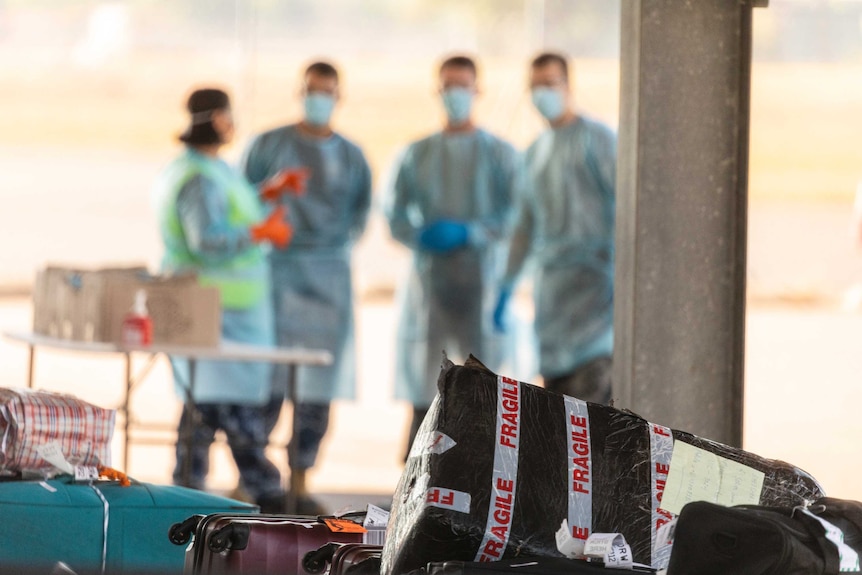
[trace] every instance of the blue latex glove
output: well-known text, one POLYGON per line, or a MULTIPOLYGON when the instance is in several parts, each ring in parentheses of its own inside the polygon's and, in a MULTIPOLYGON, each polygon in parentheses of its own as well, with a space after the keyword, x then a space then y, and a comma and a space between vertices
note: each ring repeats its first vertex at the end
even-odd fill
POLYGON ((418 242, 421 248, 432 253, 444 254, 467 245, 469 237, 468 227, 465 223, 455 220, 441 219, 423 228, 418 235, 418 242))
POLYGON ((496 331, 502 333, 506 331, 506 311, 513 292, 512 286, 505 286, 501 288, 493 314, 493 321, 496 331))

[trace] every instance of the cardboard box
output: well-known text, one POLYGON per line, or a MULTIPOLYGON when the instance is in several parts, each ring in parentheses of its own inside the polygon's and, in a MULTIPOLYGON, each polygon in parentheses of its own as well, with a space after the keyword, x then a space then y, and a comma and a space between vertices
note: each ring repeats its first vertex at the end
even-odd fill
POLYGON ((50 266, 38 273, 34 290, 34 332, 54 337, 84 341, 119 342, 123 319, 132 306, 136 291, 143 288, 147 295, 147 306, 153 322, 154 343, 196 346, 217 346, 221 333, 221 308, 218 290, 213 287, 201 287, 192 275, 171 277, 150 275, 143 266, 89 270, 50 266))

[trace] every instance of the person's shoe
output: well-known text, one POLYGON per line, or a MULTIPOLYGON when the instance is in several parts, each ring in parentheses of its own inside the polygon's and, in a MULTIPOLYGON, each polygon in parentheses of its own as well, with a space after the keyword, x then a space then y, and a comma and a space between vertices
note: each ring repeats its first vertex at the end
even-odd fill
POLYGON ((275 495, 268 495, 260 497, 256 502, 256 503, 260 508, 260 514, 281 514, 285 513, 285 498, 283 494, 279 494, 275 495))

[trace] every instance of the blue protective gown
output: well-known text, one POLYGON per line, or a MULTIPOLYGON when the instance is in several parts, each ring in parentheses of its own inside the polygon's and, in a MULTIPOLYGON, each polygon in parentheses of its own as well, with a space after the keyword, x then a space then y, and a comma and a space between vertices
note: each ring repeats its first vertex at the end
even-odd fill
POLYGON ((462 360, 471 353, 493 369, 498 369, 503 361, 508 339, 495 331, 492 320, 495 292, 505 267, 505 244, 513 224, 514 200, 523 184, 523 172, 521 158, 510 144, 481 129, 463 134, 438 133, 409 145, 397 166, 397 173, 386 199, 385 210, 393 237, 414 252, 408 280, 399 296, 401 309, 397 343, 396 398, 410 400, 417 408, 428 408, 435 394, 443 350, 452 358, 462 360), (416 237, 424 227, 442 218, 467 222, 470 240, 466 247, 441 255, 422 250, 416 237))
POLYGON ((309 168, 311 173, 306 192, 300 196, 285 194, 281 200, 287 208, 287 217, 294 230, 293 240, 285 250, 274 249, 270 254, 273 282, 273 296, 278 344, 284 346, 300 346, 328 350, 334 355, 334 365, 324 367, 301 367, 298 379, 298 399, 303 402, 326 403, 335 398, 353 398, 355 393, 354 322, 350 260, 352 246, 365 228, 371 201, 371 177, 367 162, 359 147, 338 134, 323 139, 304 135, 295 124, 267 131, 255 138, 245 153, 243 168, 248 180, 256 185, 286 168, 309 168))
POLYGON ((539 340, 539 371, 545 377, 554 377, 568 374, 592 359, 613 354, 613 271, 616 155, 616 136, 607 126, 580 116, 573 123, 544 131, 528 149, 526 155, 528 183, 519 206, 519 222, 512 242, 505 283, 513 284, 529 255, 534 257, 536 266, 534 289, 535 307, 535 330, 539 340))
MULTIPOLYGON (((239 173, 221 160, 202 155, 189 148, 165 170, 154 191, 154 200, 162 221, 161 230, 166 248, 161 270, 168 273, 196 272, 229 280, 233 277, 260 286, 244 296, 242 305, 222 306, 222 339, 231 341, 272 347, 275 341, 270 300, 267 296, 269 287, 269 270, 261 247, 253 244, 249 236, 249 226, 263 217, 262 207, 257 203, 256 192, 239 173), (236 200, 240 195, 245 206, 243 215, 236 215, 236 200), (172 232, 172 221, 182 229, 172 232), (236 269, 236 261, 244 262, 240 269, 236 269)), ((261 405, 269 401, 272 375, 271 365, 267 363, 235 362, 220 362, 201 360, 196 362, 194 398, 195 403, 224 403, 250 405, 261 405)), ((172 359, 178 392, 184 395, 189 380, 188 361, 180 359, 172 359)), ((222 292, 222 301, 231 299, 230 295, 222 292)))

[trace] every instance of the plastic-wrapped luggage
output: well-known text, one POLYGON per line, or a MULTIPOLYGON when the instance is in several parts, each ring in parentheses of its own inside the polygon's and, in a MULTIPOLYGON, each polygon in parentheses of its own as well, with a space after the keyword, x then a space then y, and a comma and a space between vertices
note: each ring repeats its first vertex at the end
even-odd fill
POLYGON ((272 515, 239 516, 228 514, 214 514, 206 517, 189 518, 184 526, 178 526, 171 530, 171 539, 177 544, 184 544, 181 531, 191 528, 194 538, 187 548, 184 575, 234 574, 265 575, 273 574, 286 575, 314 575, 303 568, 303 557, 328 543, 361 543, 365 529, 359 524, 343 518, 322 518, 302 516, 272 515))
POLYGON ((74 483, 69 476, 45 481, 29 481, 9 480, 0 482, 0 566, 14 570, 48 573, 56 563, 63 562, 80 575, 95 573, 125 574, 144 573, 149 575, 182 573, 184 562, 184 549, 171 544, 166 536, 171 526, 193 514, 205 514, 228 511, 237 514, 257 513, 257 506, 178 486, 162 486, 133 482, 128 488, 110 480, 90 483, 74 483))
POLYGON ((423 423, 395 494, 382 560, 382 575, 401 575, 433 561, 491 561, 520 557, 560 557, 555 536, 565 519, 572 539, 584 540, 592 533, 622 533, 631 547, 635 563, 665 568, 671 548, 660 545, 655 534, 673 515, 660 507, 675 442, 683 442, 765 473, 759 503, 767 505, 794 506, 824 495, 814 478, 795 467, 651 423, 634 414, 556 394, 493 374, 472 357, 463 367, 447 361, 437 383, 439 393, 423 423))
POLYGON ((110 466, 111 443, 115 422, 115 411, 98 407, 70 395, 43 391, 0 388, 0 433, 3 439, 0 449, 0 474, 14 475, 22 472, 46 476, 55 474, 59 471, 39 454, 39 449, 47 444, 56 443, 66 460, 73 465, 110 466))

